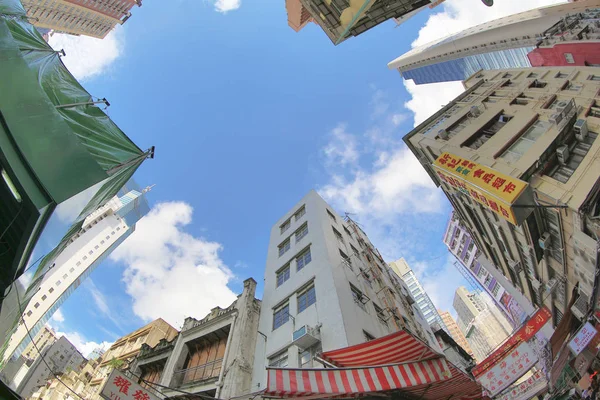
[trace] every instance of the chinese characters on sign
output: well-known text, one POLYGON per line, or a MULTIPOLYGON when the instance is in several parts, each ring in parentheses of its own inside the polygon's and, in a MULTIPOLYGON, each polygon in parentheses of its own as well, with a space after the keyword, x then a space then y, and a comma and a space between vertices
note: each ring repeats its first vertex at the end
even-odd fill
POLYGON ((491 396, 495 396, 522 376, 537 362, 537 357, 527 342, 523 342, 519 346, 515 348, 504 358, 493 367, 475 379, 489 392, 491 396))
POLYGON ((525 324, 494 352, 479 364, 473 368, 472 373, 475 376, 481 375, 490 368, 497 364, 501 358, 503 358, 508 351, 520 343, 529 341, 551 318, 551 313, 545 306, 536 312, 525 324))
POLYGON ((542 390, 547 387, 547 382, 545 377, 542 371, 537 371, 525 381, 516 386, 512 388, 507 392, 500 396, 497 400, 526 400, 531 398, 542 390))
POLYGON ((105 385, 102 389, 100 394, 102 398, 109 400, 159 400, 159 398, 142 387, 134 380, 125 376, 123 373, 117 370, 113 370, 110 375, 105 385))
POLYGON ((518 225, 512 206, 527 187, 528 183, 501 173, 495 170, 449 153, 443 153, 436 160, 433 165, 438 175, 444 182, 478 202, 513 224, 518 225))
POLYGON ((569 347, 574 354, 577 355, 593 340, 597 333, 596 329, 588 322, 579 330, 579 331, 568 344, 569 347))

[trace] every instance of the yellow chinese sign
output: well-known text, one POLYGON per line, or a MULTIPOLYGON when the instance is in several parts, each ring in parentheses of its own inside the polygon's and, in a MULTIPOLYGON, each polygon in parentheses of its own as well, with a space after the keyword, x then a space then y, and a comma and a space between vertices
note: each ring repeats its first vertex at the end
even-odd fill
POLYGON ((449 153, 444 153, 432 164, 442 180, 486 207, 513 224, 517 226, 517 219, 512 206, 519 197, 528 187, 528 183, 501 173, 495 170, 449 153))

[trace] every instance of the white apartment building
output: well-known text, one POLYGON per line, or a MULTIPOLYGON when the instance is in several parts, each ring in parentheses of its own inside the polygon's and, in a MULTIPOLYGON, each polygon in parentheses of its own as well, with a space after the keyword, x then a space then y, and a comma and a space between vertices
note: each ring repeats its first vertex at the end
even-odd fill
POLYGON ((68 245, 56 258, 50 270, 45 273, 40 273, 30 285, 30 289, 40 286, 23 310, 22 318, 11 336, 3 357, 3 361, 18 357, 31 342, 28 329, 34 337, 44 326, 54 313, 83 281, 89 276, 96 267, 134 231, 136 222, 150 210, 142 193, 133 190, 120 197, 116 197, 87 217, 80 232, 76 234, 68 245))
POLYGON ((460 265, 455 264, 461 273, 470 281, 475 281, 494 300, 495 304, 509 319, 513 327, 517 327, 536 311, 533 305, 503 276, 501 272, 492 265, 479 250, 467 229, 462 225, 457 215, 453 212, 449 221, 443 240, 449 250, 457 259, 460 265))
POLYGON ((427 323, 422 317, 404 282, 389 268, 357 223, 341 217, 313 190, 276 222, 271 231, 264 281, 264 291, 258 330, 265 340, 257 338, 252 385, 252 392, 265 389, 267 380, 266 367, 312 368, 321 366, 314 357, 319 353, 362 343, 403 329, 407 330, 437 351, 441 350, 427 323))
POLYGON ((438 329, 441 329, 447 330, 447 328, 439 315, 435 306, 423 287, 422 286, 413 270, 410 267, 403 257, 399 260, 389 263, 390 268, 407 284, 409 291, 416 302, 420 311, 429 325, 438 328, 433 330, 434 332, 438 329))

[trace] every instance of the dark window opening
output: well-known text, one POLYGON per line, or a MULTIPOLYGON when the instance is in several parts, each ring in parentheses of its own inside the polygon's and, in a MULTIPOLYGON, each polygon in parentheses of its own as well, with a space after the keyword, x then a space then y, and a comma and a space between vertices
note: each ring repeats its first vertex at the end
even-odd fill
POLYGON ((466 141, 460 146, 463 147, 465 146, 475 150, 477 150, 492 137, 514 117, 507 115, 502 112, 493 118, 473 135, 466 141))

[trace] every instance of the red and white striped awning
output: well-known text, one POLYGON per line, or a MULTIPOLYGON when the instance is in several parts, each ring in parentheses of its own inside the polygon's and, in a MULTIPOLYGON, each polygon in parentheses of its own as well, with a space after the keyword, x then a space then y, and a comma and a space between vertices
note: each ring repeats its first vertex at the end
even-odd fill
POLYGON ((398 390, 407 397, 413 397, 424 400, 452 399, 453 400, 469 400, 482 399, 482 390, 480 385, 453 365, 445 360, 444 356, 436 352, 406 331, 401 331, 376 340, 370 341, 362 344, 324 353, 319 357, 341 368, 311 369, 290 369, 268 368, 268 379, 265 394, 272 397, 297 398, 353 397, 363 394, 398 390))
POLYGON ((373 366, 402 363, 415 361, 442 356, 438 353, 433 351, 429 346, 422 342, 407 331, 400 331, 380 338, 357 345, 322 353, 320 357, 332 364, 342 367, 373 366))

